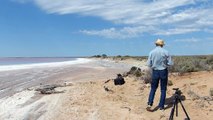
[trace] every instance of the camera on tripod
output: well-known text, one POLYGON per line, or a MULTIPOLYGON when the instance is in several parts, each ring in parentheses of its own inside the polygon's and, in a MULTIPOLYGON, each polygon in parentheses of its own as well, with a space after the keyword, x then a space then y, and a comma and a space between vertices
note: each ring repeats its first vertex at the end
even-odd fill
POLYGON ((172 111, 171 109, 169 120, 173 120, 175 111, 176 111, 176 118, 178 115, 178 104, 179 102, 187 118, 187 120, 190 120, 189 116, 185 109, 185 108, 182 103, 181 100, 181 94, 182 94, 181 90, 178 89, 180 88, 173 88, 174 91, 175 89, 173 104, 172 111))
POLYGON ((180 88, 173 88, 174 91, 175 89, 175 94, 177 95, 181 95, 182 94, 181 90, 178 89, 180 88))

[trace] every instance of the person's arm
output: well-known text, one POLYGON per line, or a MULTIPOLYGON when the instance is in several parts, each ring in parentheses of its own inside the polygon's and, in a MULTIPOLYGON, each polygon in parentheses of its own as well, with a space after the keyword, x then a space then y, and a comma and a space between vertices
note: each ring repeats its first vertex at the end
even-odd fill
POLYGON ((171 55, 168 53, 168 56, 167 61, 168 61, 167 65, 169 66, 173 65, 173 63, 171 55))
POLYGON ((151 58, 151 54, 150 52, 147 62, 147 66, 152 67, 152 62, 151 58))

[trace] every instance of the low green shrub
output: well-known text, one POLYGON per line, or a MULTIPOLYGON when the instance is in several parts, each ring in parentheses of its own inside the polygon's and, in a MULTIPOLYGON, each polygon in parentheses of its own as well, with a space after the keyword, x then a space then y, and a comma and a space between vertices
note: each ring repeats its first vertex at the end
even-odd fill
POLYGON ((136 78, 137 77, 141 77, 142 75, 142 74, 141 70, 136 70, 135 73, 136 78))
POLYGON ((138 69, 136 66, 132 66, 134 67, 131 67, 130 71, 128 72, 133 73, 138 69))
POLYGON ((136 77, 141 77, 143 74, 140 68, 134 66, 132 67, 131 68, 126 74, 128 74, 124 76, 132 75, 136 77))

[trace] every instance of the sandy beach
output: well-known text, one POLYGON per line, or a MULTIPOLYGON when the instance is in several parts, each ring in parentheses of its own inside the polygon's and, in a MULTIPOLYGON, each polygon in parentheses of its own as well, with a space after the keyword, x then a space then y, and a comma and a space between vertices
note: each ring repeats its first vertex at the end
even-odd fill
MULTIPOLYGON (((130 66, 122 64, 118 64, 114 62, 98 60, 90 60, 90 62, 84 63, 79 64, 44 67, 17 70, 3 71, 0 72, 0 80, 1 78, 0 85, 0 119, 7 120, 37 119, 40 118, 41 114, 43 114, 47 111, 53 109, 46 106, 54 107, 58 104, 57 102, 62 94, 57 94, 46 96, 38 94, 38 92, 34 91, 35 88, 42 85, 60 84, 63 85, 67 83, 73 84, 77 82, 99 81, 107 79, 110 79, 115 77, 117 73, 121 73, 129 69, 130 66), (35 111, 40 108, 37 112, 35 111)), ((65 90, 69 89, 67 87, 59 88, 60 89, 65 90)), ((46 119, 45 117, 40 119, 46 119)))
MULTIPOLYGON (((212 80, 213 76, 213 72, 200 72, 188 74, 181 76, 173 74, 169 78, 173 83, 173 85, 168 87, 166 104, 166 108, 164 112, 158 110, 151 112, 146 111, 147 100, 150 88, 150 85, 145 83, 141 80, 134 77, 126 77, 125 79, 126 83, 121 86, 115 86, 113 80, 116 76, 116 74, 128 71, 133 65, 138 67, 145 68, 144 61, 131 61, 131 60, 119 62, 120 61, 98 60, 92 60, 92 62, 81 64, 60 67, 44 68, 30 69, 18 71, 14 71, 0 72, 1 83, 0 105, 0 119, 3 120, 159 120, 157 119, 167 120, 171 110, 173 92, 172 88, 176 87, 180 88, 186 99, 182 101, 191 119, 196 120, 204 119, 209 120, 213 117, 213 103, 212 98, 209 94, 209 89, 213 87, 212 80), (56 88, 56 91, 63 91, 63 93, 44 95, 35 90, 36 87, 45 84, 61 84, 65 86, 56 88)), ((174 119, 181 120, 185 119, 185 115, 179 104, 179 116, 174 119)), ((160 93, 158 89, 156 96, 154 107, 157 105, 160 93)))

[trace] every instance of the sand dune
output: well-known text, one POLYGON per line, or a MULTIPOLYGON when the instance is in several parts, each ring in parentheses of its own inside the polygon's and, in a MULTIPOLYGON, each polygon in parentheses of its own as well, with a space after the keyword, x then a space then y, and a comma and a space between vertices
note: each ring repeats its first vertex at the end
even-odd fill
MULTIPOLYGON (((147 98, 149 91, 149 85, 144 84, 141 80, 136 80, 133 78, 126 78, 126 83, 121 86, 114 86, 113 82, 112 80, 105 84, 104 81, 96 82, 90 82, 78 83, 71 87, 62 100, 58 103, 58 107, 55 115, 52 119, 57 120, 61 119, 84 120, 86 119, 91 120, 141 120, 155 120, 160 119, 167 120, 170 114, 171 109, 172 101, 171 97, 174 91, 171 89, 174 87, 179 87, 182 91, 186 98, 186 100, 182 101, 191 119, 196 120, 204 119, 209 120, 213 117, 213 111, 212 113, 213 104, 212 97, 209 96, 209 89, 207 88, 213 87, 211 83, 213 75, 212 72, 202 72, 198 73, 192 73, 192 74, 180 77, 178 76, 174 76, 170 78, 175 85, 168 88, 167 103, 167 108, 163 113, 159 110, 152 112, 145 111, 146 106, 147 98), (187 93, 191 90, 194 91, 200 98, 194 100, 193 96, 187 93), (205 100, 201 97, 208 97, 212 100, 205 100), (105 91, 104 87, 106 87, 111 91, 105 91), (198 92, 193 90, 200 90, 198 92)), ((182 120, 186 117, 179 104, 179 116, 174 119, 182 120)), ((156 106, 159 99, 159 91, 158 91, 155 102, 154 107, 156 106)))

